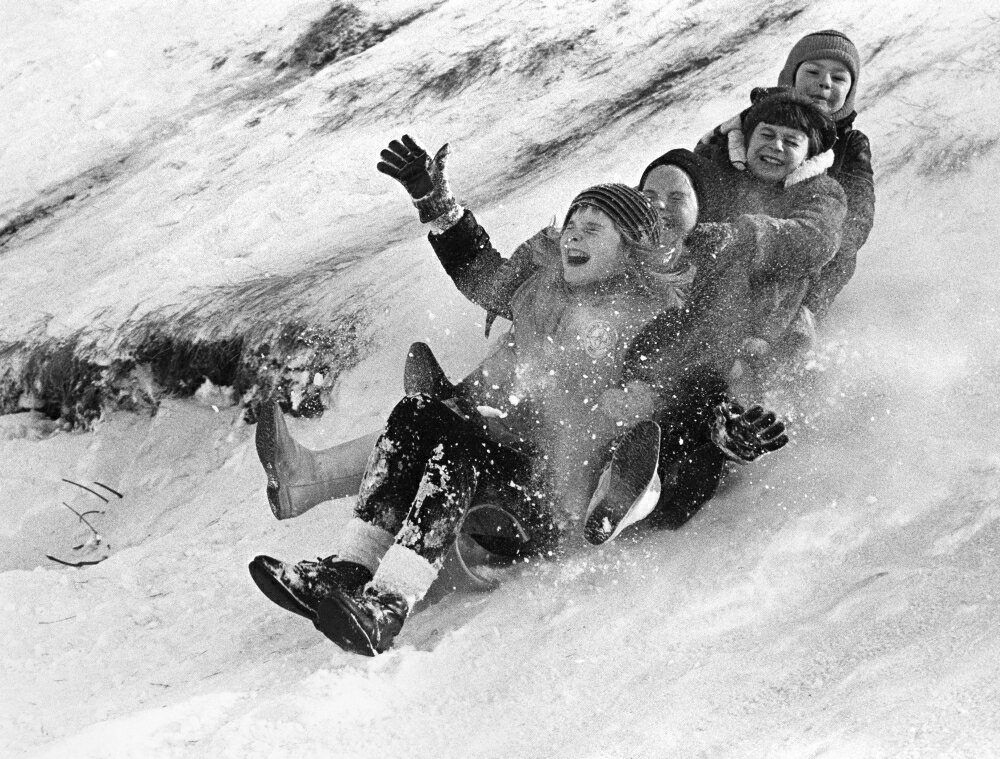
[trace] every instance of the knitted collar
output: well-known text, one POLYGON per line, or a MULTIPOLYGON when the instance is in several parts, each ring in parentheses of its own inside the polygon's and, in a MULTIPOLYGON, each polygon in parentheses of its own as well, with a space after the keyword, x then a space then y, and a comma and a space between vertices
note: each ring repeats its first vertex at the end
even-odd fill
POLYGON ((795 170, 785 178, 783 184, 786 188, 811 178, 825 173, 828 169, 832 167, 834 162, 834 153, 832 148, 808 159, 795 170))

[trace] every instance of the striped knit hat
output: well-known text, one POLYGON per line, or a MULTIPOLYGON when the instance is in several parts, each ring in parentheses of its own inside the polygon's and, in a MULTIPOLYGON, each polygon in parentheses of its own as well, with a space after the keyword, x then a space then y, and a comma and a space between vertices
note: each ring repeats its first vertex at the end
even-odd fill
POLYGON ((588 206, 598 209, 611 218, 621 235, 633 244, 654 247, 659 244, 659 219, 648 198, 637 190, 622 184, 612 183, 596 185, 586 189, 576 196, 572 202, 564 222, 564 227, 574 212, 582 206, 588 206))
POLYGON ((835 30, 823 30, 806 35, 795 44, 790 52, 778 79, 778 86, 793 87, 796 73, 800 65, 809 60, 830 59, 840 62, 850 71, 852 79, 851 86, 842 108, 830 115, 836 121, 850 115, 854 110, 855 99, 861 67, 860 55, 854 43, 844 34, 835 30))

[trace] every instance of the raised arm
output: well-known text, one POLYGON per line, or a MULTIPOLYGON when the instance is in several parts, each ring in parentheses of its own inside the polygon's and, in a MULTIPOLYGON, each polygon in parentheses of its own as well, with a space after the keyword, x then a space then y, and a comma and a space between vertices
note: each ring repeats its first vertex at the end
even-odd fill
POLYGON ((465 210, 457 223, 440 232, 432 232, 427 236, 445 270, 465 297, 486 309, 491 318, 500 316, 509 320, 512 297, 522 284, 545 265, 546 260, 558 256, 558 242, 547 228, 542 230, 519 246, 511 258, 505 258, 494 248, 487 232, 478 222, 471 211, 465 210))
POLYGON ((488 311, 486 334, 497 315, 510 319, 510 300, 516 290, 546 263, 558 259, 558 242, 549 229, 543 230, 518 247, 511 258, 505 258, 493 247, 488 234, 477 221, 473 213, 460 205, 451 192, 445 170, 448 146, 442 146, 433 159, 407 134, 400 141, 393 140, 381 154, 378 170, 404 185, 418 211, 420 220, 432 226, 428 238, 446 271, 464 296, 488 311))

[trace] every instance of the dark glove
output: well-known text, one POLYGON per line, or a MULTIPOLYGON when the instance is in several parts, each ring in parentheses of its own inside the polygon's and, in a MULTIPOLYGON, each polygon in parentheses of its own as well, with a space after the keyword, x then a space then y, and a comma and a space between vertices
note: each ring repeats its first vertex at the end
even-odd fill
POLYGON ((724 401, 716 406, 714 410, 715 416, 711 436, 714 443, 728 458, 739 463, 750 463, 763 455, 777 450, 788 443, 784 422, 777 420, 776 415, 758 405, 745 411, 741 405, 734 401, 724 401))
POLYGON ((392 140, 386 149, 382 150, 380 154, 382 160, 377 164, 377 170, 401 183, 413 200, 425 196, 434 188, 430 173, 431 159, 425 150, 408 135, 403 135, 400 141, 392 140))
POLYGON ((428 222, 459 207, 451 194, 445 173, 445 164, 449 150, 448 143, 441 147, 433 158, 408 135, 404 135, 400 140, 392 140, 387 148, 380 152, 381 161, 376 166, 377 170, 401 183, 410 196, 418 210, 421 222, 428 222))

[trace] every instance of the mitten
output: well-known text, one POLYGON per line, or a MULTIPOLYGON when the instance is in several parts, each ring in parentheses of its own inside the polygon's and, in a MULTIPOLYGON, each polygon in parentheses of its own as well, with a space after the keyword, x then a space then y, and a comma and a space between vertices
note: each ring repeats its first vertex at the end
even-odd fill
POLYGON ((758 405, 745 411, 741 405, 734 401, 723 401, 714 408, 715 419, 712 426, 711 437, 716 446, 730 459, 742 464, 750 463, 763 455, 777 450, 788 443, 784 423, 776 418, 775 414, 758 405))
POLYGON ((425 150, 408 135, 403 135, 401 140, 392 140, 387 148, 380 152, 381 161, 376 166, 377 170, 399 182, 406 189, 419 213, 420 221, 424 223, 433 221, 446 214, 457 218, 461 216, 461 208, 451 193, 445 172, 445 165, 449 150, 447 143, 441 147, 432 160, 425 150))

